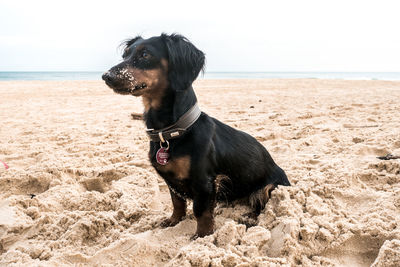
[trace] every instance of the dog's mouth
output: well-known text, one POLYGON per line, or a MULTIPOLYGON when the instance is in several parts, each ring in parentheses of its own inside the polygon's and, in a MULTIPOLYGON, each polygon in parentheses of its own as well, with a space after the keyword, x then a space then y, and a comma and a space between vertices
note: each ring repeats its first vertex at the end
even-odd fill
POLYGON ((137 91, 135 90, 139 90, 146 89, 147 88, 147 84, 146 83, 142 83, 139 85, 135 85, 132 92, 137 91))
POLYGON ((136 85, 132 88, 129 90, 132 95, 136 96, 140 96, 146 88, 148 88, 147 84, 146 83, 142 83, 137 85, 136 85))
POLYGON ((116 87, 111 85, 107 83, 108 86, 113 89, 114 92, 120 94, 124 95, 128 95, 130 94, 136 96, 141 95, 142 92, 147 88, 148 88, 147 84, 145 83, 138 84, 131 87, 132 86, 126 87, 116 87))

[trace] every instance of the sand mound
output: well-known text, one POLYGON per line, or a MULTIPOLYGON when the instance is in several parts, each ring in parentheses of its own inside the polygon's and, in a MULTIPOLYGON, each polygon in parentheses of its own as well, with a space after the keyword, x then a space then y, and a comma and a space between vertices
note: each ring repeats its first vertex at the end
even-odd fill
POLYGON ((214 234, 194 241, 189 239, 195 230, 196 222, 190 209, 186 218, 174 227, 163 229, 159 227, 160 221, 170 215, 172 210, 167 187, 147 162, 147 140, 141 120, 132 120, 131 114, 142 111, 141 99, 115 95, 100 82, 0 82, 0 159, 9 164, 9 170, 0 165, 0 265, 15 266, 51 266, 58 265, 109 266, 295 266, 400 266, 400 159, 383 161, 375 158, 389 153, 400 155, 398 104, 400 93, 400 83, 377 81, 279 80, 202 80, 195 85, 201 108, 205 111, 230 125, 249 132, 266 146, 280 166, 286 171, 293 187, 278 187, 256 223, 242 216, 249 211, 247 207, 239 205, 219 204, 216 209, 216 230, 214 234))

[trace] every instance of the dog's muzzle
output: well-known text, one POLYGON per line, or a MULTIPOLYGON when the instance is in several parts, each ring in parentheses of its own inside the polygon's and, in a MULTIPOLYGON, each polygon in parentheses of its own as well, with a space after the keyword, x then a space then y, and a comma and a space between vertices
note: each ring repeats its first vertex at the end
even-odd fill
POLYGON ((116 80, 116 75, 113 73, 109 71, 105 72, 102 76, 102 78, 106 83, 108 85, 111 87, 115 86, 116 80))

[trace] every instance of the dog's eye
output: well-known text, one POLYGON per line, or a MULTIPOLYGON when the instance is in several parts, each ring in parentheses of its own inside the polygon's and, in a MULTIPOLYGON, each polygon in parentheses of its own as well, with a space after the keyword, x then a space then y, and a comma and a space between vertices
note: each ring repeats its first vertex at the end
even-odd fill
POLYGON ((150 56, 146 51, 143 51, 141 55, 142 58, 148 59, 150 56))

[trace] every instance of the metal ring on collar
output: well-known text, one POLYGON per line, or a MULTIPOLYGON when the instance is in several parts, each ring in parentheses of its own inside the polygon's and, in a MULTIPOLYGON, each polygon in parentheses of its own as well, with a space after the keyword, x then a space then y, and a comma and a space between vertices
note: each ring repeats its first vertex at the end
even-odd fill
POLYGON ((160 141, 160 147, 165 148, 163 149, 168 150, 169 148, 169 142, 167 141, 164 142, 160 141), (163 143, 166 143, 167 145, 167 147, 163 147, 163 143))

